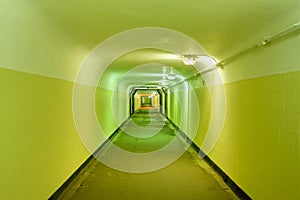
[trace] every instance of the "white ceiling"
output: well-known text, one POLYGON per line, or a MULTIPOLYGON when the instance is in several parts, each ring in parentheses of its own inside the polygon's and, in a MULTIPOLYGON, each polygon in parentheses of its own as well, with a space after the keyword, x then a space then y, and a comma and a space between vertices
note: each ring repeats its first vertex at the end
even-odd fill
POLYGON ((113 35, 126 30, 143 27, 162 27, 172 29, 183 33, 193 38, 197 41, 212 55, 219 59, 222 59, 239 49, 267 35, 272 34, 299 20, 300 16, 300 0, 245 0, 241 1, 233 0, 159 0, 144 1, 136 0, 94 0, 76 1, 72 0, 56 1, 51 1, 29 0, 33 7, 45 16, 50 19, 70 33, 70 37, 73 37, 88 47, 93 48, 102 41, 113 35))
MULTIPOLYGON (((70 49, 61 50, 51 47, 61 54, 53 54, 60 59, 57 63, 50 65, 45 64, 44 58, 34 62, 27 59, 29 64, 22 60, 22 68, 35 64, 35 71, 42 67, 50 69, 43 69, 45 73, 63 73, 76 74, 79 66, 73 66, 69 69, 61 69, 61 66, 68 66, 60 60, 67 59, 65 55, 77 48, 89 52, 102 42, 114 35, 130 29, 146 27, 160 27, 174 30, 182 33, 196 40, 212 56, 218 60, 222 60, 244 47, 266 36, 271 35, 298 21, 300 17, 300 0, 245 0, 241 1, 233 0, 155 0, 148 1, 132 0, 65 0, 61 1, 55 0, 50 1, 32 0, 27 0, 14 5, 12 1, 3 1, 1 6, 3 10, 2 15, 3 21, 9 23, 8 29, 15 25, 27 27, 30 21, 37 20, 32 13, 37 13, 39 17, 47 20, 42 21, 46 27, 57 28, 71 40, 77 44, 70 49), (20 15, 10 22, 9 13, 13 10, 20 15), (24 25, 22 19, 26 20, 24 25)), ((101 83, 108 85, 120 79, 122 75, 138 65, 148 63, 159 63, 173 67, 185 76, 193 75, 195 69, 183 65, 180 60, 162 59, 158 56, 161 52, 154 50, 146 50, 122 56, 111 65, 101 83)), ((143 76, 148 83, 153 75, 150 69, 144 69, 136 80, 143 76)), ((86 55, 71 59, 83 59, 86 55)), ((23 37, 24 44, 29 36, 23 37)), ((130 85, 134 84, 131 76, 130 85)), ((49 55, 39 56, 43 58, 49 55)), ((160 73, 159 69, 154 73, 160 73)), ((152 83, 158 81, 153 79, 152 83)), ((29 45, 31 40, 28 39, 29 45)), ((33 30, 32 32, 41 30, 33 30)), ((4 31, 3 35, 7 35, 4 31)))

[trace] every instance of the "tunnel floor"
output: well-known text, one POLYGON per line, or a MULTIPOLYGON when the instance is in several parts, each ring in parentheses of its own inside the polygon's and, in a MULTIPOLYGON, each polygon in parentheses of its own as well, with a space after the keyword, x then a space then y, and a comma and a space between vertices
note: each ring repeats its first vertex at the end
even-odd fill
POLYGON ((223 200, 238 199, 222 180, 197 154, 192 148, 188 147, 181 138, 177 135, 177 131, 168 120, 159 113, 155 112, 147 112, 143 111, 134 114, 122 129, 113 138, 110 143, 108 143, 94 156, 98 158, 93 158, 68 186, 57 199, 92 200, 98 199, 105 200, 132 200, 136 199, 143 200, 172 199, 199 200, 223 200), (158 153, 153 160, 145 159, 134 160, 125 156, 119 155, 114 147, 136 154, 145 155, 154 151, 158 151, 163 147, 171 143, 175 140, 176 141, 171 148, 158 153), (186 148, 186 150, 171 164, 163 168, 148 172, 141 173, 140 171, 136 174, 134 170, 144 169, 159 167, 162 163, 155 164, 173 155, 178 148, 186 148), (119 168, 129 169, 129 172, 117 170, 119 164, 119 168), (107 165, 102 164, 98 159, 104 159, 107 165), (109 167, 112 163, 114 168, 109 167), (158 133, 153 135, 153 131, 158 133))

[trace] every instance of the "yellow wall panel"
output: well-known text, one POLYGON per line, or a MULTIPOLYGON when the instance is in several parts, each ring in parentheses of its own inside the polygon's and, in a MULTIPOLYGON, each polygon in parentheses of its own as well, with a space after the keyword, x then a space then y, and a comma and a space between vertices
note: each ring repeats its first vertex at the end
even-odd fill
POLYGON ((300 185, 299 177, 300 171, 299 165, 300 155, 299 151, 300 133, 299 125, 300 121, 298 106, 300 101, 298 94, 300 86, 295 84, 300 78, 300 72, 290 72, 288 73, 280 74, 234 82, 225 84, 227 99, 227 112, 225 124, 221 137, 217 144, 209 156, 222 169, 245 191, 254 199, 295 199, 300 198, 300 193, 298 189, 300 185))
POLYGON ((72 98, 73 84, 69 82, 45 77, 18 72, 4 69, 0 69, 0 88, 1 94, 0 103, 1 107, 0 118, 1 135, 0 136, 0 155, 1 159, 0 172, 0 199, 46 199, 59 188, 86 159, 89 155, 79 139, 73 120, 72 109, 72 98))

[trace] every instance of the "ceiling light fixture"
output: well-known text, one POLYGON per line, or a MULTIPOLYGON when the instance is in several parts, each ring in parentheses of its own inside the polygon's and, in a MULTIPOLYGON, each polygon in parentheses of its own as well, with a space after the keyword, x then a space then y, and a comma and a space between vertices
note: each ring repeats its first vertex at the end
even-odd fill
POLYGON ((186 54, 181 56, 182 60, 185 65, 194 65, 196 62, 199 56, 200 55, 192 54, 186 54))
POLYGON ((170 67, 169 72, 167 75, 167 79, 170 80, 174 80, 176 77, 176 75, 173 71, 173 67, 170 67))
POLYGON ((162 80, 161 82, 162 86, 168 86, 170 84, 169 81, 165 80, 162 80))
POLYGON ((168 76, 167 74, 167 79, 170 80, 174 80, 176 77, 177 76, 173 74, 169 74, 168 76))

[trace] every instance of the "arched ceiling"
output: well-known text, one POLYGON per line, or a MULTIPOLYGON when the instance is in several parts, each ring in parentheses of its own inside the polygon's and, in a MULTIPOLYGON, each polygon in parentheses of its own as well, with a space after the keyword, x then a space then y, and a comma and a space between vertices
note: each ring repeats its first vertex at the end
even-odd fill
MULTIPOLYGON (((82 62, 98 44, 112 36, 126 30, 145 27, 160 27, 174 30, 182 33, 194 39, 212 56, 218 60, 222 60, 248 45, 266 36, 273 34, 300 20, 300 0, 245 0, 241 1, 233 0, 155 0, 148 1, 132 0, 87 0, 83 1, 75 0, 66 0, 60 1, 56 0, 46 1, 36 0, 16 1, 4 0, 0 3, 1 30, 0 35, 0 58, 2 67, 12 68, 68 80, 74 80, 82 62)), ((105 73, 109 74, 101 80, 108 84, 117 80, 134 66, 146 63, 159 63, 173 67, 180 73, 187 77, 194 73, 194 69, 183 65, 179 60, 165 59, 156 55, 165 54, 156 50, 147 50, 136 52, 124 56, 115 61, 105 73)), ((142 71, 139 76, 150 77, 154 74, 158 74, 162 70, 158 69, 154 72, 150 69, 142 71)))
POLYGON ((175 56, 171 52, 167 52, 162 50, 154 49, 141 49, 126 54, 120 57, 111 64, 106 70, 102 76, 98 86, 108 89, 113 89, 117 86, 124 91, 131 87, 145 85, 161 85, 161 81, 168 78, 165 76, 171 73, 178 76, 173 80, 168 80, 174 83, 181 81, 184 77, 188 77, 198 72, 193 66, 189 65, 185 65, 180 58, 175 56))
POLYGON ((193 38, 197 41, 212 55, 218 59, 223 59, 237 50, 263 37, 274 33, 299 20, 300 16, 300 0, 246 0, 242 1, 232 0, 163 0, 153 0, 149 1, 131 0, 89 0, 81 1, 77 0, 51 1, 28 0, 32 7, 42 13, 45 17, 50 19, 67 31, 71 37, 73 37, 91 49, 105 39, 120 32, 131 29, 141 27, 162 27, 176 30, 185 34, 193 38))

